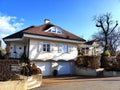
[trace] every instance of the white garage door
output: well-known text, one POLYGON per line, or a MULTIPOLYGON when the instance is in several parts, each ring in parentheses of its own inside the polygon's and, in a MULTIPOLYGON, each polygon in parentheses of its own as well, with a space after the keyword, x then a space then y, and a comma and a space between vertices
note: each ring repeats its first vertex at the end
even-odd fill
POLYGON ((36 63, 37 67, 41 69, 42 73, 43 76, 47 76, 50 75, 50 62, 36 62, 35 65, 36 63))
POLYGON ((71 66, 70 62, 59 62, 58 65, 58 75, 71 74, 71 66))

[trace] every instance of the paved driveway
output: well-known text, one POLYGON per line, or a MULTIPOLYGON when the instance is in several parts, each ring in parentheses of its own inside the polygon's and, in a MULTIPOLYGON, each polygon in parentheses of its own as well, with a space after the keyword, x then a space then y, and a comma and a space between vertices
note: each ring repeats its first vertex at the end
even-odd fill
POLYGON ((33 90, 109 90, 107 89, 112 90, 120 90, 120 77, 116 77, 102 78, 96 78, 80 77, 60 77, 58 78, 47 78, 43 79, 43 83, 41 87, 40 88, 32 89, 33 90))

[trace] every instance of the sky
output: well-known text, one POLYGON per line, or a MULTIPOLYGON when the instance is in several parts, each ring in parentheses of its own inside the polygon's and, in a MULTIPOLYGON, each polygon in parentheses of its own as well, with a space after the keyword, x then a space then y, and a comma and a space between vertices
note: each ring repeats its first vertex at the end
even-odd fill
MULTIPOLYGON (((95 22, 93 19, 94 16, 98 15, 102 15, 107 13, 111 13, 113 18, 113 20, 118 20, 118 24, 120 21, 120 0, 0 0, 0 40, 4 37, 8 35, 12 34, 18 31, 33 25, 36 26, 44 24, 44 19, 49 19, 51 23, 61 27, 64 29, 85 39, 88 40, 92 39, 92 35, 99 30, 95 27, 95 22)), ((5 45, 2 40, 2 47, 5 47, 5 45)))

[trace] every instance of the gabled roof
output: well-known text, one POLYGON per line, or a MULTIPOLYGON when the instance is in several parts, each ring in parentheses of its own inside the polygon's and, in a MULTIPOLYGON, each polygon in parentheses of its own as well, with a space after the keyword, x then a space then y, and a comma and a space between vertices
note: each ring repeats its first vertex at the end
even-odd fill
POLYGON ((49 37, 58 38, 67 39, 81 41, 85 41, 85 39, 79 37, 65 30, 60 27, 57 26, 50 23, 46 23, 48 24, 44 24, 39 26, 31 26, 25 29, 15 33, 4 38, 2 39, 9 39, 18 38, 22 38, 23 36, 23 34, 29 34, 41 36, 49 37), (59 34, 46 32, 44 31, 50 28, 50 27, 54 27, 53 26, 57 27, 63 30, 64 34, 59 34))
POLYGON ((87 41, 85 44, 89 45, 93 45, 93 43, 97 40, 89 40, 91 41, 87 41))

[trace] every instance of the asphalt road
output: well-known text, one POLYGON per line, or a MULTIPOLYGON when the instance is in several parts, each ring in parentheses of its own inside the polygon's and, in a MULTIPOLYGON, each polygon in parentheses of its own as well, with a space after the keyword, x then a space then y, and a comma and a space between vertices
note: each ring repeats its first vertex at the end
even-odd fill
POLYGON ((88 79, 84 81, 85 80, 80 81, 82 80, 77 80, 77 82, 73 82, 61 84, 52 86, 42 87, 34 89, 31 90, 120 90, 120 77, 113 77, 111 78, 102 78, 92 79, 88 79))

